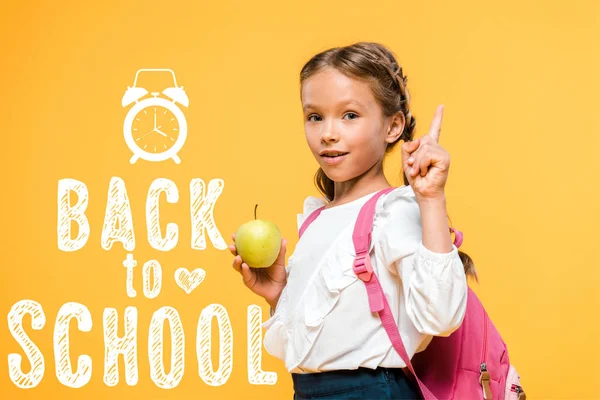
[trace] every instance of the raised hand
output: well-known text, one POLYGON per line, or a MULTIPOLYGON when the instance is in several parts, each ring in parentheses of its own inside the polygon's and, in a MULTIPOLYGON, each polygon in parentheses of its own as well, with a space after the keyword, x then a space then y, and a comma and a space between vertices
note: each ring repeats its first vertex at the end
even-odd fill
POLYGON ((402 154, 402 166, 408 180, 414 191, 418 201, 442 197, 444 196, 444 188, 448 177, 450 162, 450 155, 439 143, 444 105, 437 106, 428 134, 419 139, 404 143, 401 150, 402 154))

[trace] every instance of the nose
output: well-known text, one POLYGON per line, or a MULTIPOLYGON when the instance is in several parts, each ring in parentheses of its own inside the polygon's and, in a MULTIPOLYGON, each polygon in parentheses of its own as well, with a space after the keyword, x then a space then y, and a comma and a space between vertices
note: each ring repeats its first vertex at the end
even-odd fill
POLYGON ((321 132, 321 142, 324 143, 333 142, 337 142, 339 139, 339 134, 332 121, 328 122, 330 123, 326 123, 322 124, 323 128, 321 132))

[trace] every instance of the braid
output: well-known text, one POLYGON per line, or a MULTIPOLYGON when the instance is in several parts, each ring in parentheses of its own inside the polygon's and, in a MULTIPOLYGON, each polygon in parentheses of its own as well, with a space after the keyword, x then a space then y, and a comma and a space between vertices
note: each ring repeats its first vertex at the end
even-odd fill
POLYGON ((395 65, 395 68, 392 69, 392 76, 397 84, 400 94, 400 106, 405 117, 406 121, 406 125, 402 135, 401 139, 408 141, 412 140, 413 132, 416 123, 415 119, 412 115, 410 107, 410 96, 408 91, 406 87, 407 81, 407 77, 403 75, 401 66, 395 65))

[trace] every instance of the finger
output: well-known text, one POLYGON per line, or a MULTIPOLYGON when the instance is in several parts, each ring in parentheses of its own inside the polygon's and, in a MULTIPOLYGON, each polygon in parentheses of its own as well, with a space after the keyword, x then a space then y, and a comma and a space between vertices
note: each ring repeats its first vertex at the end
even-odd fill
POLYGON ((437 108, 432 121, 428 135, 437 143, 439 143, 439 139, 441 131, 441 127, 443 115, 444 105, 439 105, 437 108))
POLYGON ((415 157, 415 161, 413 163, 412 167, 410 167, 409 171, 410 177, 414 178, 419 174, 420 168, 421 155, 415 157))
POLYGON ((420 139, 415 139, 411 141, 403 143, 402 148, 402 154, 407 157, 419 147, 420 143, 420 139))
POLYGON ((237 249, 235 244, 231 244, 227 247, 234 256, 237 255, 237 249))
POLYGON ((411 177, 415 177, 418 173, 419 169, 419 164, 423 154, 427 147, 428 147, 426 142, 429 142, 431 139, 424 137, 418 149, 412 153, 409 159, 413 159, 409 165, 407 162, 407 169, 411 177))
POLYGON ((422 177, 426 176, 427 173, 432 160, 430 154, 425 154, 419 159, 419 163, 415 166, 422 177))
POLYGON ((277 258, 274 264, 285 265, 285 258, 287 243, 287 239, 282 239, 281 244, 280 251, 277 258))
POLYGON ((234 240, 235 242, 235 238, 236 234, 235 233, 231 235, 233 241, 234 240))
MULTIPOLYGON (((403 163, 407 163, 408 157, 409 159, 412 154, 412 153, 418 149, 420 145, 420 141, 419 139, 415 139, 415 140, 408 142, 403 143, 401 150, 403 163)), ((407 169, 407 164, 402 166, 405 167, 403 168, 407 169)))
POLYGON ((252 278, 252 272, 251 272, 249 267, 246 263, 242 263, 241 268, 241 270, 243 282, 247 285, 251 282, 252 278))
POLYGON ((238 254, 234 259, 232 263, 233 268, 239 273, 243 272, 241 270, 242 259, 238 254))
POLYGON ((419 157, 418 153, 413 153, 412 157, 413 159, 412 163, 409 166, 408 162, 404 169, 405 172, 408 178, 414 178, 415 174, 414 170, 416 167, 415 163, 419 161, 419 157))

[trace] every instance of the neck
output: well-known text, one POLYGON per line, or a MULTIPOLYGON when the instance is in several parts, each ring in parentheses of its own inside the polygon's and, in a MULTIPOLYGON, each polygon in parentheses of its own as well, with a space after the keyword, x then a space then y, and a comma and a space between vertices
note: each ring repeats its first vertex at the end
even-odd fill
POLYGON ((331 206, 340 205, 352 201, 369 194, 392 186, 388 182, 381 168, 373 168, 350 180, 342 182, 334 182, 334 199, 328 204, 331 206))

